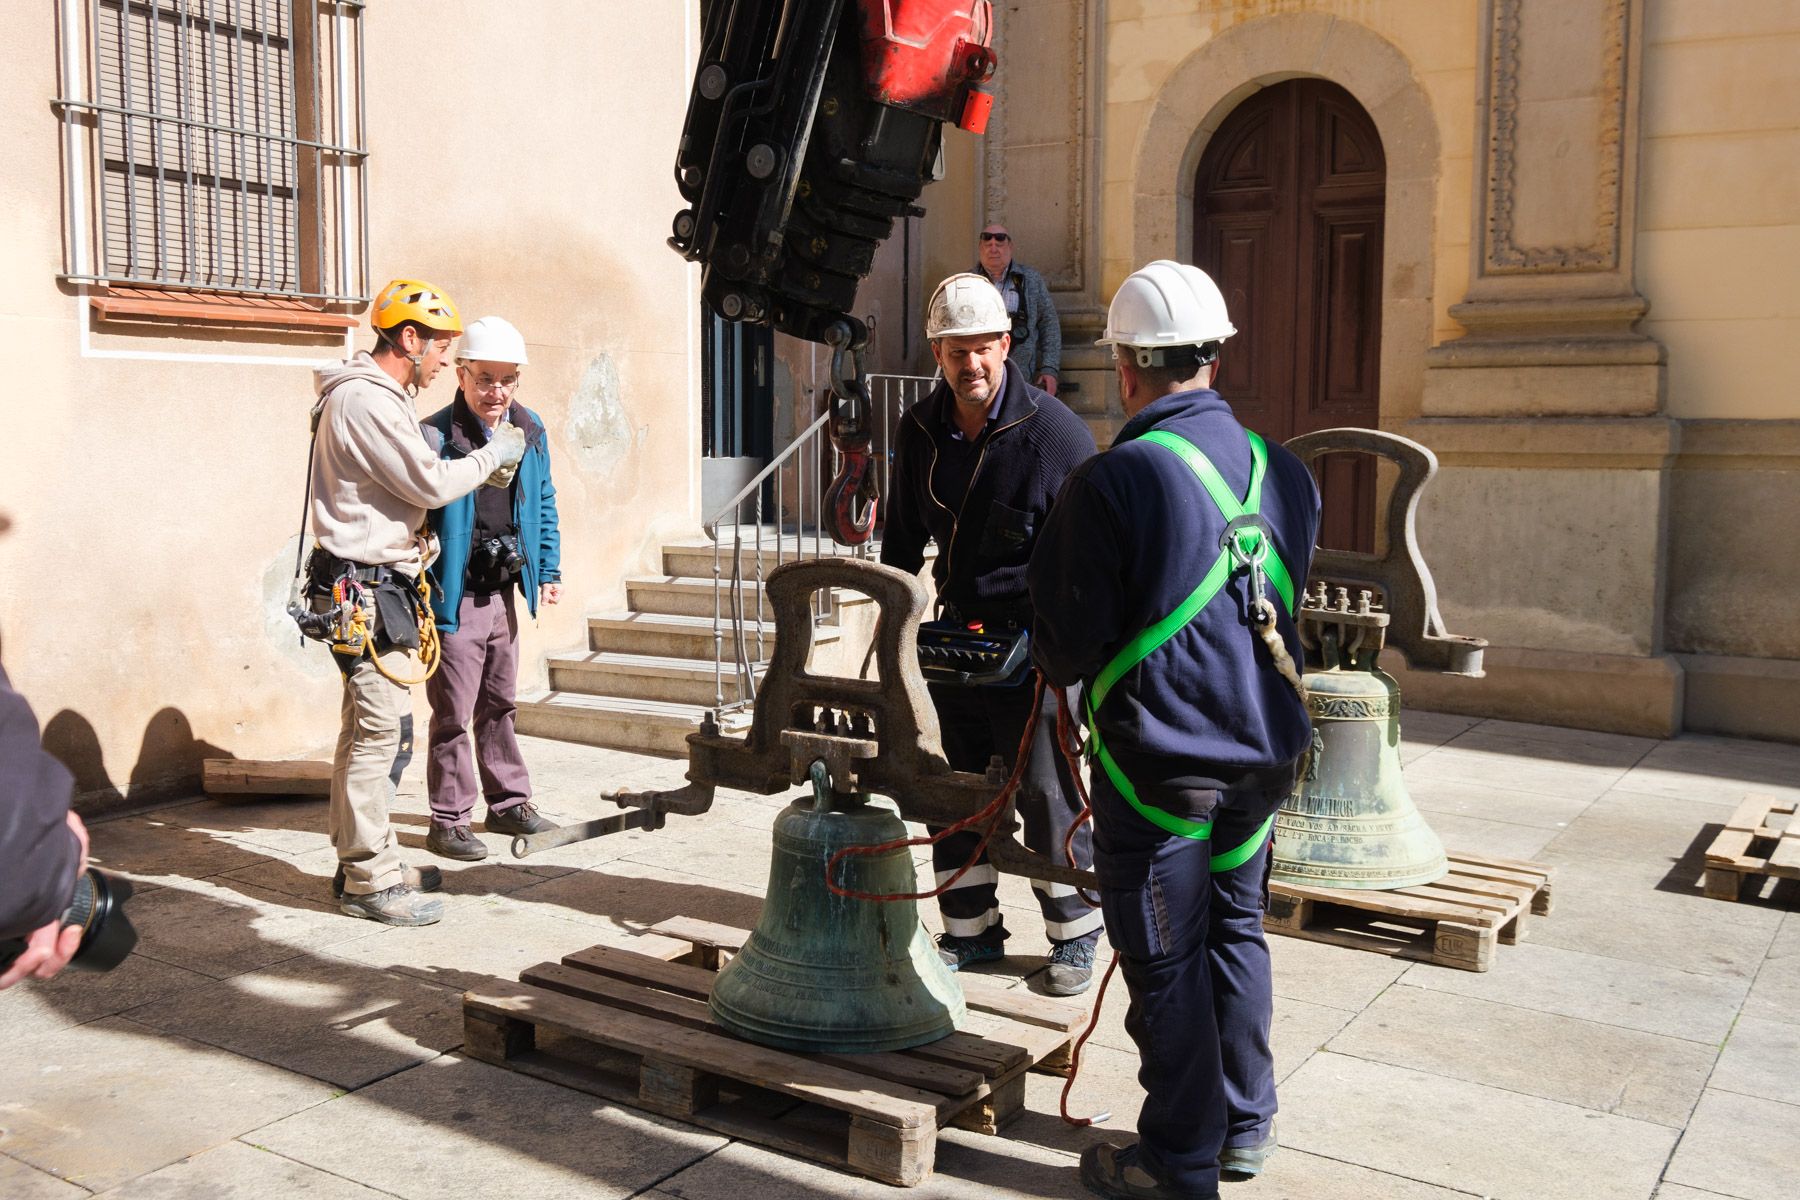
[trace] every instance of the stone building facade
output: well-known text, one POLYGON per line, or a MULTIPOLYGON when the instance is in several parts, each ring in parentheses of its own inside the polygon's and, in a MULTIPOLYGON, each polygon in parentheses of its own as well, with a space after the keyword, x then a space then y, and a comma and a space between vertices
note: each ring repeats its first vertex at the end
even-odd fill
MULTIPOLYGON (((568 601, 524 622, 524 662, 584 642, 586 607, 620 604, 626 575, 655 566, 663 539, 699 528, 697 274, 663 244, 679 200, 671 175, 698 38, 698 3, 437 4, 431 0, 244 0, 237 4, 50 0, 0 5, 0 151, 0 356, 8 365, 16 435, 0 501, 13 526, 0 540, 0 619, 6 671, 47 725, 47 740, 77 771, 89 811, 138 803, 194 779, 202 756, 289 757, 330 744, 338 723, 338 676, 321 647, 301 644, 284 608, 293 571, 307 455, 313 364, 371 344, 362 298, 393 276, 423 277, 447 289, 468 319, 501 313, 524 331, 531 359, 520 398, 547 422, 559 495, 568 601), (264 285, 351 298, 259 302, 239 289, 106 287, 94 275, 230 274, 240 217, 252 250, 294 260, 264 285), (205 232, 214 203, 232 216, 210 241, 205 232)), ((455 383, 448 370, 418 400, 421 416, 450 401, 455 383)))
POLYGON ((1331 209, 1331 179, 1303 197, 1293 308, 1266 312, 1245 294, 1231 298, 1277 345, 1267 362, 1306 364, 1290 393, 1294 431, 1327 424, 1345 394, 1369 383, 1368 420, 1431 446, 1442 465, 1422 508, 1420 532, 1449 629, 1491 641, 1484 680, 1400 673, 1410 701, 1426 706, 1660 736, 1683 729, 1800 739, 1800 559, 1787 544, 1800 519, 1800 400, 1787 379, 1800 313, 1800 4, 1673 0, 1001 0, 997 5, 1000 99, 986 140, 954 139, 948 185, 928 199, 926 275, 966 268, 983 221, 1006 220, 1022 257, 1047 273, 1063 315, 1069 400, 1105 433, 1121 416, 1106 359, 1093 346, 1110 292, 1143 261, 1174 256, 1232 275, 1258 255, 1291 254, 1282 237, 1243 234, 1242 195, 1284 155, 1323 155, 1324 171, 1364 171, 1378 198, 1331 209), (1305 87, 1326 96, 1295 147, 1243 125, 1257 104, 1304 103, 1305 87), (1380 145, 1371 159, 1344 130, 1370 124, 1380 145))

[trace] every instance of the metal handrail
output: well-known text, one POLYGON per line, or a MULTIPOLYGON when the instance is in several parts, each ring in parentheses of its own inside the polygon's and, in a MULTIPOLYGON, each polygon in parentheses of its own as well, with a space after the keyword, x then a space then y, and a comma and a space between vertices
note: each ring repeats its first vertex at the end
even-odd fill
MULTIPOLYGON (((829 412, 819 416, 703 523, 704 532, 713 543, 715 708, 723 713, 753 704, 756 693, 755 669, 768 660, 769 641, 763 589, 764 491, 773 479, 774 541, 777 567, 788 561, 787 466, 793 468, 793 560, 839 556, 867 557, 877 546, 873 540, 854 547, 841 546, 825 534, 822 509, 825 484, 837 469, 839 456, 826 435, 829 412), (749 584, 743 560, 746 547, 743 516, 746 505, 752 509, 754 563, 755 655, 750 654, 745 594, 749 584), (733 642, 732 659, 740 674, 737 698, 728 703, 723 688, 727 610, 733 642), (729 522, 731 526, 729 580, 721 529, 729 522), (829 446, 829 461, 820 453, 829 446)), ((880 416, 881 438, 875 447, 879 495, 888 495, 893 427, 903 406, 924 396, 936 379, 920 376, 870 375, 871 399, 880 416)), ((819 596, 814 598, 814 623, 826 617, 830 605, 819 596)))

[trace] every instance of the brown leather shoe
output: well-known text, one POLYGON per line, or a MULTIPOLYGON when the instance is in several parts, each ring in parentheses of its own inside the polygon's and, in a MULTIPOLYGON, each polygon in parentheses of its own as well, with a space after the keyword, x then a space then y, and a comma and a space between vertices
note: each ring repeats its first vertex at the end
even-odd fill
POLYGON ((468 825, 445 827, 434 825, 428 830, 425 845, 428 851, 441 857, 459 861, 480 861, 488 856, 489 850, 481 840, 474 836, 468 825))
POLYGON ((489 810, 484 825, 485 832, 515 836, 528 835, 555 828, 554 824, 543 817, 531 802, 525 802, 500 812, 489 810))
MULTIPOLYGON (((441 871, 435 866, 428 865, 423 867, 404 866, 403 870, 405 883, 422 892, 434 892, 440 889, 442 882, 441 871)), ((345 882, 345 870, 341 864, 334 874, 331 884, 331 893, 334 899, 340 899, 344 896, 345 882)))
POLYGON ((1220 1200, 1217 1190, 1201 1193, 1177 1190, 1161 1184, 1136 1161, 1137 1146, 1122 1147, 1105 1143, 1083 1150, 1080 1162, 1080 1179, 1091 1192, 1111 1200, 1220 1200))

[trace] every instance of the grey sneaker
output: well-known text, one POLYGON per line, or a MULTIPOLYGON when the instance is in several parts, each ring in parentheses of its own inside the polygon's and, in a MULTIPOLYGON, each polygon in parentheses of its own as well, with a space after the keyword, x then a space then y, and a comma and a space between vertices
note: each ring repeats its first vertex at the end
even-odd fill
POLYGON ((999 939, 959 937, 943 933, 939 938, 937 944, 940 957, 950 970, 956 971, 966 966, 985 961, 997 960, 1004 956, 1003 942, 999 939))
POLYGON ((1252 1177, 1263 1171, 1267 1159, 1277 1150, 1276 1131, 1272 1120, 1268 1133, 1262 1141, 1253 1145, 1238 1147, 1225 1147, 1218 1156, 1221 1173, 1242 1177, 1252 1177))
POLYGON ((501 812, 489 810, 484 824, 485 832, 517 836, 527 835, 554 828, 553 824, 542 816, 530 802, 524 802, 501 812))
POLYGON ((480 861, 489 855, 488 847, 478 838, 474 836, 469 826, 461 825, 446 828, 434 825, 428 831, 425 844, 428 851, 441 857, 461 861, 480 861))
MULTIPOLYGON (((438 867, 428 865, 423 867, 404 866, 404 882, 422 892, 433 892, 440 889, 442 882, 442 876, 438 867)), ((344 896, 345 882, 345 870, 341 864, 334 874, 331 884, 331 893, 334 898, 340 899, 344 896)))
POLYGON ((1081 1155, 1079 1173, 1081 1181, 1092 1193, 1113 1200, 1219 1200, 1220 1194, 1216 1190, 1203 1193, 1179 1191, 1164 1185, 1137 1163, 1137 1145, 1120 1148, 1108 1142, 1085 1149, 1081 1155))
POLYGON ((1070 996, 1084 993, 1091 984, 1096 955, 1095 943, 1087 939, 1077 939, 1053 944, 1044 988, 1051 995, 1070 996))
POLYGON ((408 884, 402 883, 383 890, 363 895, 346 895, 340 905, 341 912, 395 926, 421 926, 436 923, 442 917, 442 901, 428 897, 408 884))

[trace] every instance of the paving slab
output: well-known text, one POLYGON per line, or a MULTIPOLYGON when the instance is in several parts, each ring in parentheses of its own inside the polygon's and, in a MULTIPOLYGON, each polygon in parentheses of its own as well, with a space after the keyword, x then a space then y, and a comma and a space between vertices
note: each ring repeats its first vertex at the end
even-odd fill
POLYGON ((1665 1174, 1668 1181, 1747 1200, 1791 1200, 1795 1190, 1795 1169, 1800 1160, 1800 1106, 1709 1089, 1703 1096, 1665 1174))
POLYGON ((234 881, 228 886, 210 881, 188 880, 131 901, 131 915, 140 934, 139 953, 220 979, 264 967, 310 950, 367 937, 386 928, 374 922, 346 916, 324 898, 311 901, 234 881))
POLYGON ((1697 871, 1707 846, 1732 813, 1736 806, 1631 791, 1617 787, 1593 803, 1547 846, 1547 852, 1570 858, 1603 858, 1638 863, 1673 864, 1689 860, 1697 871))
POLYGON ((634 1195, 722 1146, 726 1139, 552 1084, 449 1054, 245 1135, 245 1142, 407 1200, 438 1200, 460 1196, 529 1197, 533 1200, 601 1200, 634 1195))
POLYGON ((1502 949, 1494 969, 1483 973, 1420 965, 1408 972, 1404 980, 1410 985, 1717 1046, 1723 1043, 1750 984, 1747 979, 1687 972, 1677 969, 1527 942, 1502 949))
POLYGON ((265 1200, 272 1197, 300 1197, 304 1200, 384 1200, 387 1194, 238 1141, 231 1141, 102 1193, 101 1200, 265 1200))
POLYGON ((893 1200, 894 1196, 920 1200, 975 1200, 1042 1197, 1048 1200, 1092 1200, 1078 1179, 1078 1158, 1075 1153, 1044 1148, 1003 1135, 991 1137, 952 1129, 939 1136, 935 1171, 921 1186, 903 1189, 736 1141, 659 1184, 651 1195, 691 1200, 741 1200, 745 1197, 829 1197, 847 1200, 893 1200))
POLYGON ((1482 784, 1503 781, 1508 788, 1575 800, 1594 800, 1619 781, 1626 772, 1625 766, 1608 766, 1544 759, 1533 755, 1539 744, 1515 739, 1506 742, 1504 750, 1490 743, 1488 748, 1463 748, 1461 738, 1417 760, 1405 769, 1409 783, 1413 778, 1482 784))
POLYGON ((1711 1089, 1800 1105, 1800 1025, 1741 1015, 1732 1031, 1708 1084, 1711 1089))
POLYGON ((1691 1188, 1679 1184, 1665 1183, 1656 1191, 1652 1200, 1732 1200, 1720 1193, 1691 1188))
POLYGON ((1407 786, 1416 806, 1434 823, 1438 813, 1561 830, 1589 807, 1594 801, 1554 796, 1456 780, 1427 777, 1408 779, 1407 786))
POLYGON ((1800 801, 1800 748, 1744 741, 1722 741, 1688 736, 1658 745, 1620 780, 1618 786, 1629 791, 1735 806, 1749 793, 1760 792, 1784 801, 1800 801))
MULTIPOLYGON (((330 895, 330 882, 338 866, 336 851, 322 841, 314 850, 286 858, 275 858, 212 877, 210 882, 226 887, 241 885, 335 908, 336 902, 330 895)), ((401 859, 411 866, 437 866, 443 878, 443 896, 482 896, 507 893, 538 884, 551 875, 566 873, 564 868, 548 873, 532 869, 498 853, 481 862, 467 863, 444 859, 419 849, 404 850, 401 859)))
POLYGON ((1403 707, 1401 718, 1403 740, 1423 744, 1442 744, 1477 726, 1484 724, 1483 718, 1447 713, 1440 713, 1403 707))
POLYGON ((14 1046, 117 1013, 165 997, 215 983, 213 977, 134 953, 110 973, 97 974, 67 970, 51 980, 31 980, 0 993, 0 1045, 14 1046))
POLYGON ((1267 939, 1270 948, 1274 995, 1358 1012, 1410 969, 1411 963, 1391 957, 1292 937, 1270 935, 1267 939))
POLYGON ((1442 812, 1432 812, 1425 817, 1448 851, 1535 861, 1558 833, 1557 829, 1500 820, 1491 820, 1442 812))
POLYGON ((269 850, 238 845, 189 828, 159 812, 99 822, 89 828, 92 864, 126 875, 143 886, 138 889, 141 896, 152 886, 183 880, 195 880, 258 863, 270 857, 269 850))
POLYGON ((573 872, 513 893, 511 899, 581 924, 592 924, 628 934, 640 932, 661 921, 679 915, 747 929, 753 929, 762 907, 761 893, 720 885, 709 878, 620 859, 586 870, 573 872))
POLYGON ((1663 743, 1660 739, 1492 718, 1483 720, 1470 730, 1469 744, 1475 745, 1490 739, 1506 739, 1543 745, 1548 757, 1574 756, 1573 760, 1601 763, 1635 763, 1663 743))
POLYGON ((1757 974, 1784 915, 1762 906, 1723 903, 1703 896, 1696 882, 1678 889, 1666 864, 1548 853, 1543 858, 1555 867, 1555 911, 1547 919, 1533 919, 1526 933, 1532 942, 1688 971, 1749 979, 1757 974))
POLYGON ((1062 1091, 1066 1081, 1061 1077, 1033 1072, 1026 1076, 1025 1111, 1002 1131, 1007 1138, 1077 1154, 1084 1146, 1108 1139, 1120 1145, 1135 1139, 1136 1120, 1145 1096, 1137 1081, 1140 1062, 1137 1053, 1118 1050, 1089 1041, 1082 1049, 1078 1074, 1067 1102, 1073 1117, 1107 1116, 1088 1129, 1072 1127, 1060 1118, 1062 1091))
POLYGON ((39 1170, 5 1154, 0 1154, 0 1195, 10 1200, 85 1200, 91 1194, 86 1190, 58 1179, 55 1175, 39 1170))
POLYGON ((0 1056, 0 1096, 4 1096, 0 1151, 95 1191, 103 1190, 217 1145, 237 1135, 326 1100, 333 1092, 329 1085, 139 1025, 119 1016, 34 1041, 27 1052, 0 1056))
POLYGON ((1420 1200, 1457 1200, 1475 1193, 1443 1187, 1282 1146, 1268 1161, 1266 1169, 1246 1187, 1229 1184, 1223 1194, 1231 1200, 1420 1200))
MULTIPOLYGON (((721 822, 696 829, 682 837, 658 840, 648 839, 628 855, 630 861, 647 866, 658 867, 711 879, 719 884, 761 893, 768 883, 773 845, 772 828, 758 830, 721 822)), ((699 822, 709 821, 708 816, 690 819, 699 822)))
POLYGON ((426 1060, 463 1043, 461 992, 428 983, 411 975, 308 955, 134 1009, 128 1014, 133 1021, 224 1049, 243 1056, 352 1089, 426 1060))
POLYGON ((1585 1109, 1470 1082, 1330 1053, 1316 1055, 1289 1080, 1281 1098, 1280 1138, 1297 1149, 1426 1182, 1510 1200, 1647 1200, 1679 1132, 1667 1127, 1585 1109), (1578 1163, 1589 1169, 1570 1171, 1578 1163))
POLYGON ((1743 1009, 1744 1015, 1775 1021, 1800 1023, 1800 915, 1789 914, 1783 921, 1757 974, 1743 1009))
POLYGON ((257 853, 286 856, 303 853, 328 844, 327 827, 328 799, 320 796, 264 798, 244 797, 241 803, 208 798, 155 813, 156 817, 208 838, 257 853))
POLYGON ((1585 1108, 1681 1128, 1705 1087, 1716 1057, 1712 1046, 1404 985, 1388 989, 1328 1044, 1329 1051, 1474 1082, 1585 1108))

